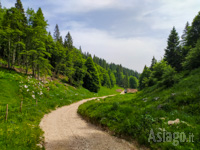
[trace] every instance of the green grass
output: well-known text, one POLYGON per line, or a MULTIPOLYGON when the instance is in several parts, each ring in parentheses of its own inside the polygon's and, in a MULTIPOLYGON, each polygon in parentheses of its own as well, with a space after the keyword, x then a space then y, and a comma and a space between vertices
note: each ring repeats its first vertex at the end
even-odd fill
POLYGON ((107 95, 114 94, 120 94, 115 91, 118 87, 114 89, 109 89, 102 87, 99 93, 92 93, 87 90, 83 88, 75 88, 68 85, 62 84, 59 80, 52 81, 48 81, 48 83, 42 83, 35 79, 25 75, 10 71, 0 68, 0 150, 26 150, 33 149, 31 150, 42 149, 37 146, 43 139, 43 133, 39 126, 40 121, 43 116, 58 107, 71 104, 72 103, 82 99, 107 95), (5 122, 6 107, 7 103, 9 107, 8 120, 9 121, 5 122), (20 112, 20 104, 23 99, 23 103, 22 112, 20 112), (36 103, 36 98, 37 100, 37 106, 36 103), (50 89, 48 92, 48 88, 50 89))
POLYGON ((97 100, 90 101, 85 103, 80 106, 78 112, 83 116, 89 118, 91 122, 100 124, 103 126, 107 127, 117 135, 119 136, 123 135, 131 138, 137 140, 139 144, 144 145, 152 149, 175 150, 179 150, 186 149, 184 150, 200 149, 200 81, 200 69, 197 69, 189 73, 187 72, 179 74, 180 78, 180 81, 172 87, 167 89, 163 87, 154 86, 146 89, 135 94, 130 94, 120 95, 113 97, 106 98, 105 100, 95 101, 97 100), (158 132, 162 136, 168 132, 172 133, 179 132, 179 133, 184 132, 187 138, 189 138, 190 133, 194 133, 194 142, 180 142, 180 139, 172 139, 172 142, 152 142, 154 141, 148 142, 148 140, 152 128, 156 136, 158 132), (176 119, 180 119, 181 123, 177 125, 173 125, 169 126, 167 121, 176 119), (166 132, 162 131, 165 129, 166 132), (175 142, 179 142, 178 144, 175 142))

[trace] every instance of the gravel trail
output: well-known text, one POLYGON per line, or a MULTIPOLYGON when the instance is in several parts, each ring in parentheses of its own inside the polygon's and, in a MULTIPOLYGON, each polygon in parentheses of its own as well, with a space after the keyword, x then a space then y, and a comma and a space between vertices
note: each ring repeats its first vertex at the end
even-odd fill
MULTIPOLYGON (((129 143, 124 140, 114 137, 103 131, 91 124, 82 119, 77 113, 78 106, 87 101, 95 99, 97 98, 89 98, 91 99, 86 99, 70 105, 59 108, 56 110, 44 116, 44 117, 41 121, 40 126, 41 128, 44 132, 45 142, 45 146, 46 150, 137 150, 137 148, 133 145, 129 143)), ((100 98, 106 98, 107 96, 103 97, 100 98)))

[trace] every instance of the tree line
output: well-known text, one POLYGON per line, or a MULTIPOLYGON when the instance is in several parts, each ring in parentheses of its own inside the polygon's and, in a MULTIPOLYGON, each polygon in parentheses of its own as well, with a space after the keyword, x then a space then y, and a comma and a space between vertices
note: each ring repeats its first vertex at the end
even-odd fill
POLYGON ((175 27, 173 27, 168 38, 167 42, 167 46, 165 50, 164 58, 161 61, 157 62, 157 61, 153 56, 152 62, 150 67, 145 66, 141 75, 140 74, 139 83, 139 88, 142 89, 155 85, 169 87, 173 85, 175 83, 179 81, 180 76, 180 72, 189 71, 197 68, 200 67, 200 12, 199 12, 191 24, 191 25, 187 22, 183 31, 181 38, 179 36, 177 32, 175 27))
POLYGON ((6 66, 10 69, 18 67, 24 70, 26 74, 31 73, 34 77, 39 79, 41 76, 45 76, 49 75, 51 76, 58 77, 62 74, 64 77, 64 81, 72 85, 77 86, 82 86, 88 89, 93 92, 98 92, 101 86, 105 86, 112 89, 116 84, 120 86, 125 88, 132 87, 132 82, 129 82, 131 78, 137 81, 139 77, 139 73, 135 71, 122 67, 122 65, 117 65, 113 63, 109 64, 103 59, 96 57, 95 54, 92 58, 91 54, 82 52, 81 47, 78 50, 73 44, 73 40, 69 31, 63 39, 60 32, 59 27, 56 23, 55 29, 53 35, 47 31, 48 23, 45 19, 44 15, 41 8, 36 11, 30 8, 25 11, 22 4, 21 0, 17 0, 14 7, 8 9, 4 8, 0 5, 0 64, 6 66))

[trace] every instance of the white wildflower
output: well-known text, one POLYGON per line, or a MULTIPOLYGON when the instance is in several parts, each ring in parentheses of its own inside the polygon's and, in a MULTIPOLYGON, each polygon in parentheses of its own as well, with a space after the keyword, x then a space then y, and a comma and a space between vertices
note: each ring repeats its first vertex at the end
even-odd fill
POLYGON ((27 91, 28 93, 29 89, 27 89, 27 91))
POLYGON ((28 86, 26 85, 23 86, 26 88, 28 88, 28 86))
POLYGON ((175 93, 170 94, 173 96, 174 96, 177 94, 175 93))
POLYGON ((35 95, 32 95, 33 99, 35 99, 35 95))
POLYGON ((153 99, 157 101, 157 100, 161 98, 158 97, 156 97, 153 99))
POLYGON ((44 94, 42 93, 44 92, 40 91, 40 95, 44 94))

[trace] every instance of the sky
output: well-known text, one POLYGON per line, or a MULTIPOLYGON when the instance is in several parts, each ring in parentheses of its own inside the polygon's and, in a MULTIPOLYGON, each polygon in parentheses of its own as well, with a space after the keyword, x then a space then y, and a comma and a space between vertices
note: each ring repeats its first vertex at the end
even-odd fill
MULTIPOLYGON (((53 33, 56 24, 58 24, 62 36, 65 37, 68 31, 72 35, 74 46, 78 48, 81 46, 83 52, 88 52, 101 58, 104 58, 107 62, 112 63, 121 64, 125 67, 135 70, 141 73, 145 65, 150 66, 153 55, 158 60, 163 59, 164 51, 167 45, 167 39, 174 25, 180 36, 181 36, 187 21, 191 23, 200 10, 200 0, 33 0, 21 0, 25 9, 32 8, 36 11, 40 6, 42 9, 46 20, 48 20, 48 30, 53 33)), ((13 7, 16 1, 17 0, 1 0, 2 6, 8 8, 13 7)))

